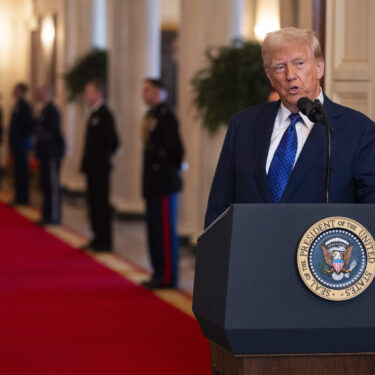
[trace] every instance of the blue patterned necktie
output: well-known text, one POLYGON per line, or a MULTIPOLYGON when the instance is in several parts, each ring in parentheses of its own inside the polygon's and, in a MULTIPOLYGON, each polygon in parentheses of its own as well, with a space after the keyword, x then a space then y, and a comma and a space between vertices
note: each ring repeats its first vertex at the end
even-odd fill
POLYGON ((267 178, 272 197, 272 202, 277 203, 279 202, 285 189, 294 165, 298 144, 295 124, 299 121, 303 121, 299 113, 292 113, 289 117, 291 121, 289 126, 284 133, 274 155, 269 169, 267 178))

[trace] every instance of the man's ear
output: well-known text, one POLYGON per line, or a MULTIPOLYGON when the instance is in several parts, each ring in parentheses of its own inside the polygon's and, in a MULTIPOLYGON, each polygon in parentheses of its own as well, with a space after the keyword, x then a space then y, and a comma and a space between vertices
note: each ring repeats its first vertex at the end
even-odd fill
POLYGON ((270 82, 271 82, 271 73, 269 68, 264 67, 266 75, 270 82))
POLYGON ((274 88, 273 81, 272 73, 269 71, 265 70, 266 75, 272 87, 274 88))
POLYGON ((325 65, 323 59, 319 59, 317 60, 316 61, 316 66, 317 76, 319 80, 323 77, 324 73, 325 65))

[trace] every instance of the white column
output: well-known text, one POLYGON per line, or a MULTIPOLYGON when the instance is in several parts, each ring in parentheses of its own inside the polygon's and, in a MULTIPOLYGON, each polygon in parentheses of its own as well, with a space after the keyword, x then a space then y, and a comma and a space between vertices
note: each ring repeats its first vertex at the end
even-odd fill
POLYGON ((241 15, 243 7, 243 0, 182 0, 180 37, 179 72, 179 115, 186 152, 186 159, 191 167, 184 174, 185 187, 181 197, 179 230, 182 235, 189 235, 193 239, 203 228, 203 221, 210 187, 225 133, 225 128, 214 136, 209 135, 207 131, 203 129, 203 125, 193 106, 193 95, 191 83, 191 79, 196 72, 206 66, 205 51, 208 46, 226 45, 235 37, 240 36, 241 28, 241 15))
POLYGON ((157 77, 160 73, 160 17, 159 0, 108 0, 108 37, 109 59, 109 102, 115 114, 118 132, 121 138, 121 148, 115 158, 115 166, 112 184, 113 188, 112 202, 118 211, 137 213, 143 212, 143 200, 141 194, 142 158, 141 121, 146 109, 142 102, 141 95, 143 83, 143 79, 149 76, 157 77))
POLYGON ((95 24, 95 28, 93 28, 92 37, 92 43, 94 47, 101 48, 106 48, 107 44, 106 41, 107 37, 106 33, 107 27, 107 0, 94 0, 93 17, 93 23, 95 24))
POLYGON ((254 28, 255 24, 256 8, 256 0, 244 0, 243 8, 242 25, 242 36, 244 40, 254 40, 255 38, 254 28))
MULTIPOLYGON (((88 112, 83 104, 71 103, 66 105, 63 119, 65 132, 66 146, 66 153, 62 167, 61 180, 64 187, 72 191, 85 191, 85 185, 84 176, 80 171, 80 167, 83 150, 84 137, 88 112)), ((93 17, 91 16, 93 11, 93 0, 85 0, 75 1, 65 0, 65 71, 68 71, 75 62, 92 48, 92 37, 93 17)))
POLYGON ((12 1, 5 2, 0 0, 0 23, 1 27, 0 38, 0 94, 1 96, 0 105, 3 111, 4 133, 3 143, 0 148, 0 167, 6 166, 8 154, 7 140, 7 130, 9 125, 10 117, 14 104, 14 99, 12 93, 15 83, 20 81, 29 82, 29 72, 30 50, 29 46, 30 40, 30 31, 28 23, 30 19, 30 5, 27 0, 21 0, 16 2, 12 1))

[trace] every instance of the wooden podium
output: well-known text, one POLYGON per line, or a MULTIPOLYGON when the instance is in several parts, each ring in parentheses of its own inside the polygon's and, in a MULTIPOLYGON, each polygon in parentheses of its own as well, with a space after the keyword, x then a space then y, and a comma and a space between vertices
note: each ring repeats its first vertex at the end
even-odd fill
POLYGON ((253 375, 353 375, 373 375, 375 370, 375 357, 374 353, 338 354, 280 355, 234 355, 216 344, 210 343, 212 375, 244 375, 248 374, 253 375))
POLYGON ((193 303, 193 310, 204 334, 210 342, 212 375, 375 375, 375 287, 372 283, 359 297, 344 301, 336 302, 317 297, 303 283, 298 273, 296 261, 297 248, 302 236, 310 226, 322 219, 335 216, 347 217, 360 223, 374 236, 375 232, 375 205, 268 204, 235 204, 230 207, 224 215, 201 235, 198 241, 193 303))

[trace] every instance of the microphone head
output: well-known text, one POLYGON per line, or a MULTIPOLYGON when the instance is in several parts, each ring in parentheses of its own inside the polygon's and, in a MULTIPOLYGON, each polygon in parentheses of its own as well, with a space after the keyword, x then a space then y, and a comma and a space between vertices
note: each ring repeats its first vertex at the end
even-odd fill
POLYGON ((310 119, 310 121, 315 122, 313 123, 321 122, 324 120, 323 109, 319 100, 311 101, 309 98, 305 97, 301 97, 297 102, 297 106, 300 111, 310 119))
POLYGON ((314 104, 310 99, 306 97, 301 97, 297 102, 297 106, 300 111, 305 115, 308 116, 308 114, 314 105, 314 104))

